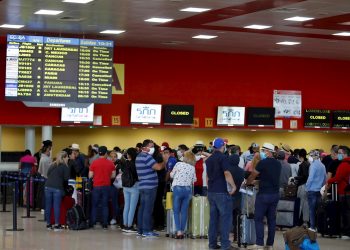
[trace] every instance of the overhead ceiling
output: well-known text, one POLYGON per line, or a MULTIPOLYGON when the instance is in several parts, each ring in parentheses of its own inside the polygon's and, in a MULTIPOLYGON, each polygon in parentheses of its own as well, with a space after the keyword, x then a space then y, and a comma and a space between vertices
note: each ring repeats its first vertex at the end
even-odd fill
POLYGON ((26 26, 20 30, 0 29, 0 36, 8 33, 89 38, 111 39, 115 41, 117 45, 124 46, 219 52, 267 55, 304 57, 350 60, 350 37, 335 36, 332 34, 350 30, 350 0, 95 0, 85 5, 61 2, 63 0, 0 0, 0 24, 22 24, 26 26), (33 14, 40 9, 59 10, 64 12, 56 16, 45 16, 33 14), (143 21, 152 17, 170 18, 174 20, 163 24, 151 23, 143 21), (202 13, 183 12, 179 10, 188 7, 198 7, 211 9, 202 13), (295 16, 314 17, 313 21, 295 22, 283 20, 295 16), (105 35, 98 33, 107 29, 113 29, 126 30, 121 35, 105 35), (273 27, 263 30, 247 29, 243 27, 253 24, 261 24, 273 27), (217 38, 206 40, 193 39, 192 37, 200 34, 217 36, 217 38), (288 40, 302 43, 294 46, 279 45, 275 43, 288 40))

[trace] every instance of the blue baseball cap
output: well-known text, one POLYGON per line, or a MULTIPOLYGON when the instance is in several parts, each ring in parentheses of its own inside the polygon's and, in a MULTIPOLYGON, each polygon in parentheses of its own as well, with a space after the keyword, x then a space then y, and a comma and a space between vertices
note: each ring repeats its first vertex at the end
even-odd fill
POLYGON ((217 149, 218 149, 225 145, 225 143, 223 139, 221 138, 215 138, 213 141, 213 147, 217 149))

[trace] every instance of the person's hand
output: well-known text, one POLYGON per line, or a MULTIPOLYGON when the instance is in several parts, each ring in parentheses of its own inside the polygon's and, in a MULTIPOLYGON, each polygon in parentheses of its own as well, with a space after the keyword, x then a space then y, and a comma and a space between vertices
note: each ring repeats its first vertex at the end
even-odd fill
POLYGON ((236 185, 232 186, 231 187, 231 191, 228 193, 231 195, 233 195, 236 191, 237 190, 236 185))

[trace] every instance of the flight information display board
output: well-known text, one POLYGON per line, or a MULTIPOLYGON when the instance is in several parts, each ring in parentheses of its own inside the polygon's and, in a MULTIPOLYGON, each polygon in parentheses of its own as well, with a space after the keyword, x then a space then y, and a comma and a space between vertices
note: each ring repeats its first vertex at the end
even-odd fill
POLYGON ((36 36, 8 35, 7 40, 6 74, 5 93, 6 100, 40 102, 55 102, 68 103, 72 102, 83 103, 111 103, 113 75, 113 53, 114 41, 69 38, 36 36))

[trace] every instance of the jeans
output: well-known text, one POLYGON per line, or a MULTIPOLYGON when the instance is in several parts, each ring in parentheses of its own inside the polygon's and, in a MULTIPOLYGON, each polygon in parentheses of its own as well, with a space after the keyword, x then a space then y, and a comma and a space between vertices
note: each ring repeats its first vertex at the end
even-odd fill
POLYGON ((150 189, 139 189, 140 193, 140 206, 138 212, 138 229, 139 233, 148 233, 152 231, 152 221, 153 217, 152 216, 154 205, 155 200, 157 192, 157 187, 150 189))
POLYGON ((177 232, 178 231, 184 232, 186 225, 187 221, 189 204, 192 197, 192 190, 191 186, 174 186, 173 189, 173 205, 174 219, 177 232))
POLYGON ((124 226, 129 227, 133 226, 133 224, 135 212, 139 198, 139 193, 140 193, 138 188, 137 183, 132 187, 131 188, 125 187, 123 188, 124 196, 124 202, 125 200, 123 215, 123 222, 124 226))
POLYGON ((92 194, 92 200, 91 215, 91 219, 90 224, 91 226, 95 225, 96 221, 97 209, 98 206, 102 206, 102 225, 107 227, 108 223, 108 201, 110 190, 110 186, 99 186, 97 187, 93 187, 92 194))
POLYGON ((267 218, 268 232, 268 236, 266 244, 268 246, 273 246, 274 242, 275 233, 276 227, 276 210, 279 199, 279 193, 269 194, 262 194, 258 193, 256 198, 255 205, 255 214, 254 221, 255 219, 256 236, 256 244, 260 246, 264 246, 264 224, 263 220, 265 215, 267 218))
POLYGON ((47 222, 47 224, 51 224, 50 222, 52 206, 54 208, 54 212, 55 224, 59 224, 60 212, 60 208, 63 195, 63 191, 59 189, 49 187, 45 187, 45 219, 47 222))
POLYGON ((216 193, 208 192, 208 198, 210 206, 210 213, 209 236, 209 248, 213 248, 217 246, 218 231, 220 231, 221 245, 221 249, 229 249, 231 244, 229 239, 229 235, 232 224, 233 198, 227 193, 216 193))
POLYGON ((110 194, 112 209, 112 218, 117 219, 119 214, 119 199, 118 201, 119 195, 119 189, 112 185, 110 187, 110 194))
POLYGON ((316 211, 319 204, 321 200, 321 195, 319 191, 308 191, 307 196, 308 196, 308 200, 310 220, 310 227, 313 229, 317 228, 316 227, 316 211))

